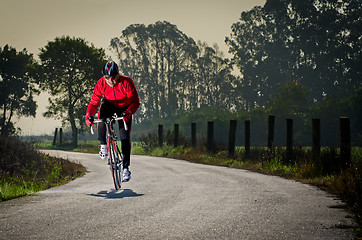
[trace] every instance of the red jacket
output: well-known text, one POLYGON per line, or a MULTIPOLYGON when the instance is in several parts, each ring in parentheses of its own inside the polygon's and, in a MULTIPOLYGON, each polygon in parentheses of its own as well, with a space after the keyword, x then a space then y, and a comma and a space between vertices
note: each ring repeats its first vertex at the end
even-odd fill
POLYGON ((122 107, 129 106, 126 112, 133 114, 136 112, 140 105, 139 100, 138 93, 135 86, 133 81, 130 77, 122 75, 118 75, 118 80, 114 87, 110 87, 106 82, 106 79, 103 77, 99 79, 94 89, 92 97, 88 106, 86 114, 86 119, 90 116, 94 116, 95 113, 102 98, 103 97, 112 104, 117 107, 122 107))

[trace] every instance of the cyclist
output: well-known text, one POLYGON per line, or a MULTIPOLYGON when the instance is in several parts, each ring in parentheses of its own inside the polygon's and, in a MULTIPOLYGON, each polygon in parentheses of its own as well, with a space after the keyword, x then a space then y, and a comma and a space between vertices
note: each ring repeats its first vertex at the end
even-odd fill
MULTIPOLYGON (((89 127, 93 125, 94 115, 101 101, 100 108, 98 114, 98 119, 103 119, 111 117, 115 113, 119 116, 124 116, 123 120, 127 123, 128 130, 125 131, 124 124, 118 124, 123 156, 123 181, 129 181, 131 177, 131 172, 129 171, 130 161, 131 143, 130 136, 132 121, 132 115, 136 112, 140 105, 137 91, 133 81, 130 77, 119 74, 119 69, 117 65, 114 61, 110 61, 105 64, 102 72, 104 76, 98 80, 94 90, 86 112, 86 123, 89 127)), ((98 138, 100 141, 100 150, 99 154, 101 159, 107 159, 107 154, 106 131, 105 123, 99 123, 98 128, 98 138)))

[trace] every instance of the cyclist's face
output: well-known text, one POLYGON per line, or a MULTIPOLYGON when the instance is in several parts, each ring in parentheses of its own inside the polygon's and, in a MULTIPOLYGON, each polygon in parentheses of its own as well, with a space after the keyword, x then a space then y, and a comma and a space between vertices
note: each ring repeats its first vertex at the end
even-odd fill
POLYGON ((116 84, 117 80, 117 76, 112 76, 114 77, 105 77, 106 81, 107 84, 111 87, 112 87, 116 84))

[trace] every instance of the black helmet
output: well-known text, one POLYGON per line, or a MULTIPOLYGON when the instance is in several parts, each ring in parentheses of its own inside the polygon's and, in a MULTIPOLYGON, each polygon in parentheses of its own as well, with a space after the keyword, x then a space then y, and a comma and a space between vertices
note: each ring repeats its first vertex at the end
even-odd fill
POLYGON ((113 61, 110 61, 106 63, 104 67, 102 72, 105 77, 111 77, 115 76, 119 73, 119 69, 117 64, 113 61))

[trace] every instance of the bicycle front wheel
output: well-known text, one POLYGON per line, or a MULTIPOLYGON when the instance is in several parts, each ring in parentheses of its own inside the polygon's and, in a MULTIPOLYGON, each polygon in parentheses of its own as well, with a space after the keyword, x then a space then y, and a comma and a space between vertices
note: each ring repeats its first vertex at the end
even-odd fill
POLYGON ((117 190, 121 188, 122 178, 122 167, 120 163, 119 165, 119 156, 117 150, 115 149, 114 142, 113 142, 110 149, 110 168, 114 184, 115 189, 117 190))

